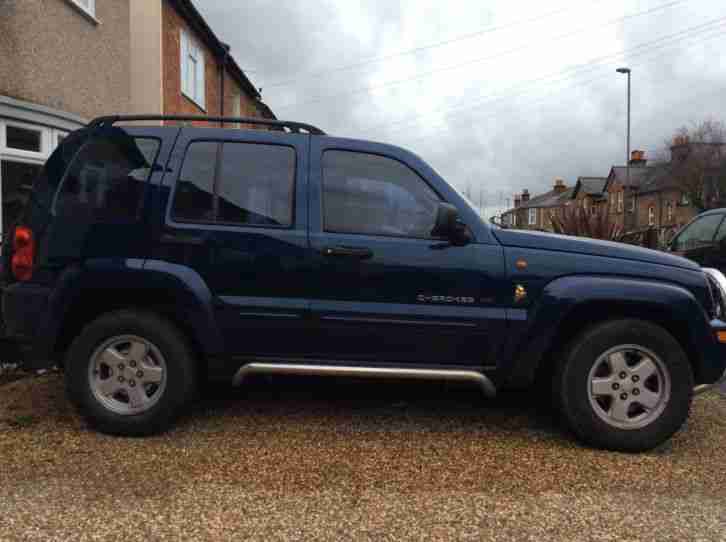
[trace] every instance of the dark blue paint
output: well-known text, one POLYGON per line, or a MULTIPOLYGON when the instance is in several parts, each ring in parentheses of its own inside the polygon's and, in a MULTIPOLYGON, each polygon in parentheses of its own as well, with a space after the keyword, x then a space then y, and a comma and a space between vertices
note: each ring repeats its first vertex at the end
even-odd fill
POLYGON ((3 314, 12 337, 35 345, 27 364, 40 367, 56 356, 65 319, 82 304, 100 303, 113 292, 116 299, 161 299, 187 327, 213 373, 230 377, 242 359, 294 359, 298 361, 450 365, 495 368, 499 384, 526 385, 568 316, 583 307, 626 306, 634 313, 669 315, 697 348, 694 361, 700 382, 713 382, 724 369, 726 349, 715 341, 713 330, 726 329, 726 322, 709 321, 710 297, 704 276, 696 264, 675 256, 617 244, 526 232, 494 229, 479 218, 475 210, 419 157, 403 149, 371 142, 276 132, 183 128, 133 128, 128 133, 158 137, 162 140, 158 166, 147 184, 143 217, 138 224, 59 224, 52 215, 33 209, 26 216, 40 243, 34 283, 13 284, 5 289, 3 314), (416 171, 445 201, 454 205, 473 236, 472 242, 458 247, 443 241, 326 233, 322 223, 321 155, 327 149, 374 153, 398 160, 416 171), (187 146, 194 140, 211 140, 285 144, 295 149, 297 160, 294 222, 290 228, 253 227, 176 223, 170 215, 170 203, 187 146), (370 249, 372 257, 366 259, 326 258, 321 249, 334 244, 370 249), (519 284, 527 290, 526 298, 517 302, 513 293, 519 284), (195 243, 169 243, 164 240, 168 233, 195 243), (433 295, 459 299, 431 301, 433 295), (517 268, 517 260, 527 261, 526 269, 517 268))

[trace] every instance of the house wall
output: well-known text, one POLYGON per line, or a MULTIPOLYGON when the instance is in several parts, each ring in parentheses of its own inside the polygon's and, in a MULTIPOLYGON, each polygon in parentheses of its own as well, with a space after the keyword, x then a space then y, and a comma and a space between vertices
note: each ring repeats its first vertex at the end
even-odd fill
POLYGON ((96 17, 99 23, 93 21, 72 4, 71 0, 3 0, 0 5, 0 94, 88 118, 104 114, 128 112, 130 100, 130 62, 128 53, 130 45, 129 0, 96 0, 96 17))
MULTIPOLYGON (((209 47, 193 33, 187 24, 167 0, 163 0, 162 10, 163 108, 165 114, 178 114, 220 116, 220 67, 222 59, 217 57, 209 47), (203 109, 182 93, 181 86, 180 44, 182 28, 195 37, 205 56, 205 108, 203 109)), ((240 95, 241 105, 240 109, 243 115, 258 116, 254 99, 240 90, 239 84, 226 74, 225 79, 225 94, 224 115, 233 115, 233 95, 240 95)))
POLYGON ((131 41, 130 46, 130 112, 137 114, 163 114, 162 73, 162 0, 129 0, 131 21, 130 30, 131 41))

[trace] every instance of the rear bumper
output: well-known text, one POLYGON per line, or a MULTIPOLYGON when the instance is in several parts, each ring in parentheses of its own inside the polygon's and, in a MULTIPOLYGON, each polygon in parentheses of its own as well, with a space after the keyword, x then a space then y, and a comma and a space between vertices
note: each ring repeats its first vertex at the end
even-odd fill
POLYGON ((4 288, 2 292, 2 335, 0 339, 0 355, 9 362, 18 363, 26 369, 37 369, 48 368, 54 364, 46 347, 47 341, 43 340, 43 324, 47 313, 51 290, 47 287, 23 283, 16 283, 4 288))

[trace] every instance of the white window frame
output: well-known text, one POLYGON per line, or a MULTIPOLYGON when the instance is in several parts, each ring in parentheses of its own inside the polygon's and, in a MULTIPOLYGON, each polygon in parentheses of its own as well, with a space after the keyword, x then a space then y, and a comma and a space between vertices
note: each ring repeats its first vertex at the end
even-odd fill
POLYGON ((680 200, 681 204, 685 206, 690 205, 690 200, 688 195, 686 192, 682 192, 680 200))
POLYGON ((184 29, 180 29, 180 70, 181 88, 182 94, 188 98, 204 111, 206 111, 205 98, 206 85, 205 58, 205 52, 196 39, 188 32, 184 29), (193 69, 193 73, 189 71, 193 69))
POLYGON ((669 201, 666 204, 666 210, 667 222, 670 223, 673 221, 674 213, 674 206, 673 202, 669 201))
POLYGON ((651 206, 648 207, 648 225, 650 226, 654 226, 655 224, 655 207, 651 205, 651 206))
POLYGON ((532 226, 532 225, 536 226, 537 224, 537 209, 535 208, 529 208, 528 211, 528 225, 532 226))
POLYGON ((617 194, 617 212, 622 214, 623 210, 623 191, 619 191, 617 194))
POLYGON ((9 158, 31 159, 45 160, 50 154, 55 147, 53 143, 52 130, 42 126, 20 122, 13 120, 4 120, 0 119, 0 154, 9 158), (7 135, 6 131, 8 126, 35 131, 40 133, 40 151, 30 151, 12 148, 7 147, 7 135))
POLYGON ((629 212, 631 213, 635 212, 636 208, 636 202, 635 197, 631 197, 629 208, 629 212))

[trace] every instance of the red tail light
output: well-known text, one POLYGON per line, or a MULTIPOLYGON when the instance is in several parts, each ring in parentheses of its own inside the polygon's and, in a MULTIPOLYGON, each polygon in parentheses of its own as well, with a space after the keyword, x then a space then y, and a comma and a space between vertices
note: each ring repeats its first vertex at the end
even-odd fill
POLYGON ((13 275, 20 281, 27 281, 32 278, 35 253, 35 242, 32 230, 25 226, 19 226, 15 228, 13 243, 13 254, 11 262, 11 267, 13 275))

